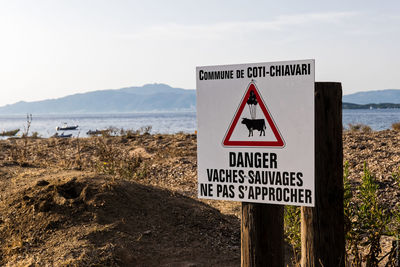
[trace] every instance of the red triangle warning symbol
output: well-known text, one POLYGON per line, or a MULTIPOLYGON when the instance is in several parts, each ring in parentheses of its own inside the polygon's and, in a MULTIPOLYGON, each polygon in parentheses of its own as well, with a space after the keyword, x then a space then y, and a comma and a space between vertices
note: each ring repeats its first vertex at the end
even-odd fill
POLYGON ((232 121, 224 138, 223 143, 224 146, 248 147, 272 147, 281 148, 285 146, 284 141, 273 119, 253 81, 249 85, 232 121), (257 110, 261 110, 262 114, 258 116, 264 118, 258 119, 256 118, 257 110), (251 117, 249 118, 242 117, 242 121, 238 124, 239 119, 242 115, 251 117), (245 112, 246 103, 249 107, 248 112, 245 112), (267 129, 268 135, 265 134, 267 129))

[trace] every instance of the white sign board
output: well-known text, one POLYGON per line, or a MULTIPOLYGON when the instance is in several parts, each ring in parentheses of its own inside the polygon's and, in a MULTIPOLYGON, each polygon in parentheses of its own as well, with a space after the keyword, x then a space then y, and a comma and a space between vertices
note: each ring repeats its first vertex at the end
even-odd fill
POLYGON ((315 79, 314 60, 302 60, 298 61, 196 67, 197 84, 198 158, 198 197, 210 199, 306 206, 314 206, 314 85, 315 79))

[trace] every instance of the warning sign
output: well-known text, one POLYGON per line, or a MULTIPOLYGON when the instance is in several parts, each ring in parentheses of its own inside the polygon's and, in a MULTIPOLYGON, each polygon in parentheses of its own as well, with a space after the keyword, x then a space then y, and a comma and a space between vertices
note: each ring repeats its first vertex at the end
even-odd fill
POLYGON ((314 60, 302 60, 298 61, 215 66, 196 67, 197 85, 198 156, 198 194, 199 198, 307 206, 314 206, 314 60))
POLYGON ((254 81, 251 81, 245 94, 239 106, 237 111, 224 139, 223 144, 226 146, 253 146, 276 147, 283 147, 284 143, 280 133, 270 113, 264 103, 255 85, 254 81), (259 137, 253 135, 255 131, 259 133, 259 137), (248 107, 248 112, 245 112, 246 104, 248 107), (262 112, 258 112, 259 116, 257 118, 257 113, 258 109, 262 112), (240 125, 237 124, 240 119, 240 125))

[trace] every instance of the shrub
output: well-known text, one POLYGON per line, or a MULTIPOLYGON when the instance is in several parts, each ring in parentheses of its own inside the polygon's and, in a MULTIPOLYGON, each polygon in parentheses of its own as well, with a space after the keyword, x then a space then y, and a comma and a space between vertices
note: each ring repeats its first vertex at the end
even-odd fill
POLYGON ((301 212, 300 207, 286 205, 284 208, 284 223, 285 241, 291 245, 293 250, 294 256, 293 262, 295 266, 299 266, 299 258, 301 254, 301 237, 300 233, 301 225, 301 215, 300 217, 301 212))
POLYGON ((397 122, 392 124, 392 129, 398 131, 400 131, 400 122, 397 122))
POLYGON ((151 130, 152 130, 152 126, 150 125, 146 125, 148 126, 144 126, 139 129, 139 133, 143 133, 141 134, 146 135, 150 134, 151 130))
POLYGON ((361 128, 361 132, 365 133, 369 133, 372 132, 372 128, 370 126, 366 125, 362 125, 361 128))
POLYGON ((38 132, 34 131, 36 132, 33 132, 31 137, 34 139, 39 138, 40 137, 38 132))
POLYGON ((126 130, 122 129, 120 131, 120 135, 129 139, 134 138, 138 135, 139 135, 139 132, 137 131, 135 131, 131 129, 126 130))
POLYGON ((350 186, 347 179, 346 170, 347 166, 345 164, 344 199, 345 215, 350 225, 346 235, 349 251, 353 256, 352 266, 360 266, 364 260, 367 266, 377 266, 382 259, 379 255, 381 251, 381 236, 389 234, 388 223, 393 219, 389 210, 385 209, 379 201, 378 192, 378 184, 373 174, 368 169, 366 163, 364 163, 364 169, 363 173, 356 197, 359 199, 358 203, 351 201, 352 196, 349 194, 350 186), (362 256, 360 245, 368 249, 366 255, 362 256))
POLYGON ((353 132, 359 132, 368 133, 372 131, 372 128, 370 126, 363 124, 359 123, 357 124, 353 124, 349 123, 348 126, 350 131, 353 132))
POLYGON ((97 163, 97 170, 102 173, 109 174, 113 176, 113 178, 118 177, 126 179, 131 179, 138 175, 137 172, 143 160, 140 156, 136 156, 132 157, 125 150, 121 150, 113 146, 112 142, 107 142, 107 139, 104 137, 100 137, 96 139, 96 154, 98 158, 97 163))
POLYGON ((350 131, 354 132, 358 132, 361 128, 361 124, 353 124, 349 123, 348 126, 350 131))
POLYGON ((24 125, 24 131, 22 135, 23 138, 28 137, 29 133, 30 125, 31 127, 32 118, 32 114, 27 114, 27 124, 26 128, 24 125))

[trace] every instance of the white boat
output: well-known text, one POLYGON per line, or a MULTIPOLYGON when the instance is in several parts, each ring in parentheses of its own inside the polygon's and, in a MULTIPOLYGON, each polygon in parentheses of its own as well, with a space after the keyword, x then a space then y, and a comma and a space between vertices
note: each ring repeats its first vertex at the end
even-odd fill
POLYGON ((57 127, 56 130, 59 131, 75 130, 79 127, 78 125, 68 126, 67 123, 64 123, 64 125, 60 127, 57 127))

